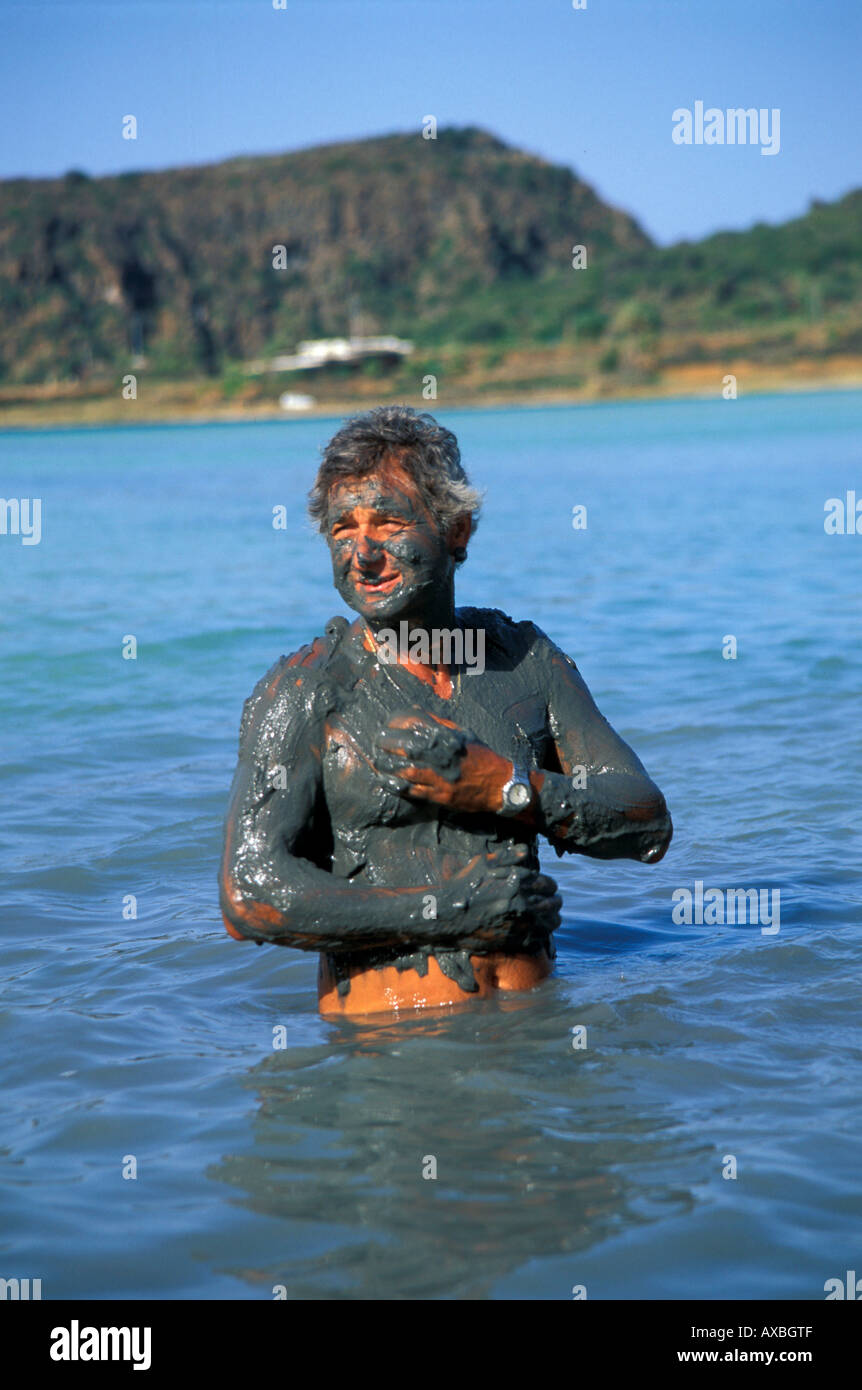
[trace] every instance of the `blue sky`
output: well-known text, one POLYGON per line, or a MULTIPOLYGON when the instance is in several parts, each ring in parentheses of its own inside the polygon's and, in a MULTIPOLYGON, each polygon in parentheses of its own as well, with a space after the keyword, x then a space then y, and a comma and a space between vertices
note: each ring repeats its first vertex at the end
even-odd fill
POLYGON ((0 0, 0 176, 55 176, 75 167, 94 174, 213 161, 236 154, 273 152, 394 131, 419 130, 423 116, 434 114, 441 125, 481 125, 508 142, 570 167, 612 203, 634 214, 649 233, 662 242, 799 215, 813 197, 832 199, 862 183, 862 0, 587 0, 587 9, 574 11, 571 0, 286 0, 285 10, 274 10, 272 0, 26 0, 0 0), (700 100, 715 107, 780 108, 781 152, 769 158, 752 146, 678 146, 671 141, 672 111, 700 100), (129 113, 138 117, 138 140, 121 139, 121 121, 129 113))

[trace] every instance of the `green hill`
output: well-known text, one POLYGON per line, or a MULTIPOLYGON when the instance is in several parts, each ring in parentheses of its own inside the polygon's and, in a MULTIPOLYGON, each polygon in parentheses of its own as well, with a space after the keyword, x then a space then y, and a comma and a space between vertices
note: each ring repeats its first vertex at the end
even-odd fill
POLYGON ((569 170, 516 150, 480 129, 442 129, 437 140, 423 140, 419 132, 314 148, 282 156, 233 159, 216 165, 93 179, 76 171, 59 180, 0 181, 0 388, 4 399, 33 383, 70 383, 90 392, 116 382, 132 363, 152 381, 217 380, 228 394, 275 390, 276 378, 254 388, 246 382, 245 363, 292 350, 300 339, 346 335, 351 322, 365 332, 395 333, 414 340, 417 355, 401 367, 366 363, 366 377, 386 376, 391 390, 408 391, 423 370, 455 374, 473 391, 582 385, 586 379, 647 384, 675 365, 743 358, 768 364, 862 355, 862 189, 786 223, 658 248, 629 215, 608 206, 569 170), (587 268, 572 268, 572 247, 587 247, 587 268), (284 269, 273 267, 274 247, 284 247, 284 269))
POLYGON ((463 327, 478 337, 493 337, 506 329, 505 287, 531 281, 570 259, 573 239, 594 245, 596 253, 645 248, 650 243, 631 218, 607 207, 571 172, 509 148, 481 130, 443 130, 435 142, 415 133, 329 146, 277 157, 240 158, 212 166, 92 179, 76 172, 52 181, 13 180, 0 183, 0 381, 37 381, 56 376, 82 378, 123 367, 133 352, 145 352, 151 371, 176 374, 219 371, 226 363, 289 350, 300 338, 345 335, 351 306, 384 331, 438 337, 471 301, 482 304, 488 291, 501 292, 495 316, 468 317, 463 327), (285 247, 286 268, 273 269, 273 246, 285 247))

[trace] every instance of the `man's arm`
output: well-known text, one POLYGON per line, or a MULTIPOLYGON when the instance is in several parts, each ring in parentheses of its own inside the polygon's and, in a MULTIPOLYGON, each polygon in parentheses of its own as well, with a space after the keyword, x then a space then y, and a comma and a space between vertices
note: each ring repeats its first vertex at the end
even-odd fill
POLYGON ((508 939, 513 918, 532 914, 554 926, 560 905, 552 881, 527 869, 517 852, 501 850, 475 856, 457 876, 436 885, 400 889, 368 886, 335 877, 309 856, 320 853, 321 822, 324 818, 322 769, 327 717, 335 706, 335 693, 325 677, 303 670, 293 658, 279 662, 257 687, 243 714, 240 751, 225 828, 225 845, 220 877, 220 901, 226 928, 232 936, 308 949, 354 949, 378 945, 459 944, 487 950, 508 939), (436 916, 429 915, 429 893, 436 916))
MULTIPOLYGON (((632 750, 600 714, 574 663, 533 624, 518 624, 530 634, 524 659, 533 663, 537 684, 544 693, 554 750, 553 766, 531 772, 532 803, 514 819, 547 837, 558 853, 575 852, 598 858, 630 858, 652 863, 662 859, 672 837, 672 823, 663 797, 632 750)), ((503 787, 512 774, 512 762, 445 719, 408 714, 393 718, 386 733, 377 742, 376 767, 391 778, 391 786, 410 799, 426 799, 455 810, 486 815, 500 812, 503 787)))
POLYGON ((657 862, 664 856, 672 837, 672 822, 663 796, 636 755, 599 712, 574 662, 538 631, 533 654, 544 674, 549 723, 560 771, 548 770, 533 774, 535 817, 539 827, 559 853, 570 851, 601 859, 630 858, 649 863, 657 862))

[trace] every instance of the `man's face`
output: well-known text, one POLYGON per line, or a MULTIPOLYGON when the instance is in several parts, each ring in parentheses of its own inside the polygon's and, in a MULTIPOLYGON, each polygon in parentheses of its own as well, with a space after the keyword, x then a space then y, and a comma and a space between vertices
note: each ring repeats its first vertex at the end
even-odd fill
POLYGON ((393 465, 361 478, 345 480, 331 489, 326 534, 332 558, 335 587, 348 606, 370 621, 395 619, 408 614, 444 593, 454 566, 445 541, 429 516, 413 484, 405 472, 393 465))

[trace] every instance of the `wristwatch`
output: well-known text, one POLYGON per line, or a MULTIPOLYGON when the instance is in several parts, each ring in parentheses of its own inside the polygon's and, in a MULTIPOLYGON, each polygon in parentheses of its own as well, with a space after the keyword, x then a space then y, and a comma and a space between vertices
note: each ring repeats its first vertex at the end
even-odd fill
POLYGON ((533 796, 533 791, 529 778, 529 770, 525 767, 520 767, 513 761, 512 768, 512 776, 504 785, 502 791, 502 803, 499 814, 505 816, 515 816, 524 811, 531 803, 533 796))

